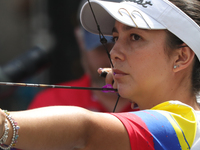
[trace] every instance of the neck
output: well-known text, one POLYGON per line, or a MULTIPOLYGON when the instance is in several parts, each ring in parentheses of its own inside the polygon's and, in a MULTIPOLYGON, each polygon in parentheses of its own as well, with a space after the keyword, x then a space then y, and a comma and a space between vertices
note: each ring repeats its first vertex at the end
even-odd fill
POLYGON ((192 85, 189 79, 191 77, 187 76, 182 77, 184 76, 180 74, 179 74, 170 79, 165 81, 165 86, 159 85, 157 86, 159 87, 153 87, 156 89, 152 89, 151 92, 152 93, 145 94, 149 96, 147 98, 147 96, 142 98, 147 102, 149 103, 144 103, 144 100, 137 100, 140 101, 141 101, 141 107, 140 105, 138 106, 142 109, 149 109, 157 105, 166 101, 173 100, 177 100, 182 102, 192 107, 193 107, 194 110, 200 110, 200 107, 196 99, 196 95, 193 94, 191 89, 192 85), (152 92, 153 91, 155 92, 152 92))

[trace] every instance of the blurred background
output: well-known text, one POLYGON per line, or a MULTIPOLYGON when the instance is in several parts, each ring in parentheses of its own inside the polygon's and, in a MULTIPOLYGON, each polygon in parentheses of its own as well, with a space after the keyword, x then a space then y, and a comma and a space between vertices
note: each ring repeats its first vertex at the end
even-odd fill
MULTIPOLYGON (((6 81, 7 82, 15 82, 38 83, 55 84, 73 79, 77 79, 84 73, 80 63, 80 56, 77 43, 74 34, 74 28, 79 24, 79 20, 77 18, 77 11, 81 0, 62 0, 58 1, 52 0, 8 0, 10 1, 2 0, 0 3, 0 17, 1 21, 0 26, 0 82, 6 81)), ((2 109, 13 110, 21 110, 26 109, 28 105, 33 98, 42 88, 24 87, 11 87, 0 85, 0 106, 2 109)))

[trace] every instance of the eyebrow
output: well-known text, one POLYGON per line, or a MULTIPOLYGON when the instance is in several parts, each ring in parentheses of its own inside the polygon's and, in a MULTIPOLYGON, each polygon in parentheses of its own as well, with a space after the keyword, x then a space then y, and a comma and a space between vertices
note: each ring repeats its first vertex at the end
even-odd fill
MULTIPOLYGON (((124 25, 122 28, 123 31, 127 31, 133 29, 135 27, 129 27, 131 26, 124 25)), ((113 32, 117 32, 118 34, 118 31, 116 27, 113 27, 112 32, 113 34, 113 32)))

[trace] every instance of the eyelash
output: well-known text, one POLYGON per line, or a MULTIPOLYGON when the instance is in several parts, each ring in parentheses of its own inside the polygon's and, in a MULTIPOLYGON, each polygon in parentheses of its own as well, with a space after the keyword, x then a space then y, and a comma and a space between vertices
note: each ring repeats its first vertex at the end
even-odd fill
MULTIPOLYGON (((138 35, 136 34, 131 34, 131 36, 130 36, 133 41, 132 37, 134 36, 135 41, 134 39, 135 42, 136 41, 142 38, 138 35)), ((114 37, 112 37, 112 41, 115 43, 117 41, 118 37, 116 36, 114 37)))

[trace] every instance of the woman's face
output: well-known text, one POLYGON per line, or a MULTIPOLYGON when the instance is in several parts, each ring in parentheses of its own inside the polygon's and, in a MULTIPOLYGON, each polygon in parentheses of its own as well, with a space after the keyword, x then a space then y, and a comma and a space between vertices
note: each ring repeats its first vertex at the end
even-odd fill
POLYGON ((113 48, 110 53, 112 61, 114 66, 113 70, 114 74, 114 79, 117 84, 119 93, 122 97, 130 99, 138 104, 141 109, 150 107, 156 104, 160 99, 164 98, 167 93, 166 89, 168 85, 167 84, 170 80, 171 72, 173 67, 173 63, 166 54, 164 50, 165 48, 166 34, 165 30, 146 30, 134 28, 125 25, 117 21, 113 30, 113 37, 115 44, 113 48))

